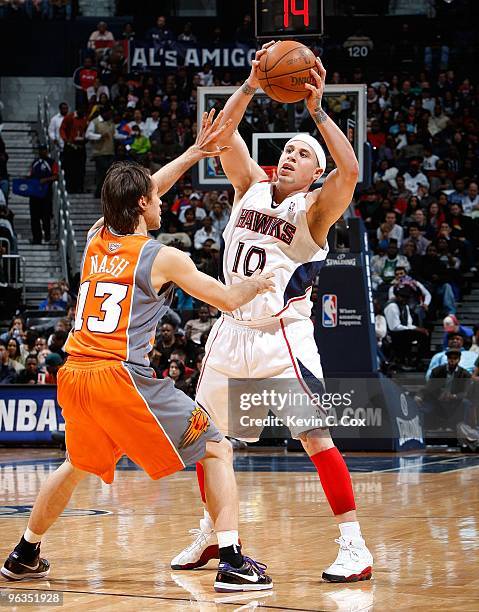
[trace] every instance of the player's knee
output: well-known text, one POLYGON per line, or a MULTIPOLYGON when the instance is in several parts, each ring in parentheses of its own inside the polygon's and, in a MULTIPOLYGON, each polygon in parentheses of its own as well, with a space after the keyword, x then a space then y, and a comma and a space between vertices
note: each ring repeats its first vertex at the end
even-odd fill
POLYGON ((218 458, 228 463, 232 463, 233 459, 233 449, 231 444, 228 439, 224 438, 219 442, 208 441, 206 445, 206 453, 205 458, 218 458))
POLYGON ((307 432, 300 438, 306 451, 310 456, 334 447, 334 443, 328 431, 319 429, 307 432))

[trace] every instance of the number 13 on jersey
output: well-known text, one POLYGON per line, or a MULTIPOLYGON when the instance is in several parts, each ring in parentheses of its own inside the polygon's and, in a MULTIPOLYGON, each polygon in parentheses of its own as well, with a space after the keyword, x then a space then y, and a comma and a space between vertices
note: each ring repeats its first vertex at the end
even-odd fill
POLYGON ((127 297, 129 286, 117 283, 107 282, 93 282, 94 288, 91 281, 86 281, 81 284, 79 292, 75 320, 74 331, 80 331, 86 321, 86 328, 91 332, 107 334, 115 332, 119 325, 123 312, 122 303, 127 297), (93 315, 89 315, 84 320, 84 312, 87 299, 92 292, 95 298, 103 298, 99 305, 99 309, 103 316, 102 318, 93 315))

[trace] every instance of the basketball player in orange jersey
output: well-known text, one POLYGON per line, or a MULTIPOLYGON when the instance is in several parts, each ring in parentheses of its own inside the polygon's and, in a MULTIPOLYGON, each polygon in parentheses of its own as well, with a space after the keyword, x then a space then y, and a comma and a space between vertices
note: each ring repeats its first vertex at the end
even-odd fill
MULTIPOLYGON (((322 380, 323 374, 310 316, 312 283, 328 253, 327 233, 350 203, 358 177, 358 162, 347 138, 321 107, 326 73, 320 59, 311 74, 313 83, 304 85, 309 90, 306 105, 337 167, 329 173, 321 188, 310 191, 310 187, 324 172, 326 164, 325 154, 319 142, 308 134, 298 134, 287 142, 279 160, 276 180, 269 183, 266 173, 250 156, 247 147, 236 129, 259 84, 257 72, 260 58, 270 43, 257 52, 248 80, 227 100, 222 121, 233 121, 219 142, 231 148, 221 153, 222 167, 236 190, 232 214, 223 234, 225 245, 223 272, 226 284, 233 286, 258 270, 275 272, 276 292, 258 296, 246 305, 223 315, 212 328, 206 347, 206 356, 197 389, 197 404, 207 410, 223 433, 228 433, 228 379, 289 379, 308 393, 312 384, 322 380)), ((311 429, 311 425, 290 427, 293 437, 299 438, 317 470, 325 493, 339 526, 339 553, 334 563, 322 573, 324 580, 343 582, 369 579, 372 574, 372 557, 361 534, 349 472, 327 429, 311 429)), ((206 511, 195 541, 172 560, 172 569, 189 569, 203 565, 217 554, 217 544, 212 520, 206 511)), ((196 466, 203 501, 209 497, 204 494, 202 466, 196 466)), ((314 412, 298 415, 298 408, 289 407, 292 416, 315 416, 314 412)), ((287 409, 283 408, 277 416, 287 417, 287 409)))
POLYGON ((36 500, 25 533, 0 571, 8 579, 43 578, 49 574, 49 561, 40 557, 40 541, 45 533, 64 510, 76 486, 88 474, 95 474, 108 484, 113 482, 116 461, 125 454, 146 471, 153 480, 164 477, 198 461, 203 464, 209 504, 220 546, 220 561, 214 587, 219 591, 240 591, 272 589, 272 582, 265 572, 266 566, 242 555, 238 540, 238 502, 231 456, 231 446, 210 420, 209 416, 168 379, 156 380, 147 357, 154 343, 156 326, 170 303, 177 284, 186 292, 223 310, 235 309, 250 301, 257 295, 273 289, 272 273, 259 275, 229 287, 198 271, 189 257, 175 248, 167 247, 148 237, 148 231, 160 227, 160 197, 184 172, 201 158, 222 152, 215 143, 228 124, 220 128, 221 113, 213 124, 213 112, 205 116, 196 144, 181 156, 152 176, 144 167, 128 162, 118 162, 109 169, 102 191, 103 217, 89 232, 84 253, 74 327, 67 342, 68 360, 58 374, 58 399, 65 421, 67 460, 44 483, 36 500))

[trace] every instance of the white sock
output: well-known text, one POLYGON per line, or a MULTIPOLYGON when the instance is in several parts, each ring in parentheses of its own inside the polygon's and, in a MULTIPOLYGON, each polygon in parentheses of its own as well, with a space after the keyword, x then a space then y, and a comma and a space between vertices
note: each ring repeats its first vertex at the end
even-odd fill
POLYGON ((32 544, 34 544, 39 543, 42 539, 42 535, 39 535, 33 532, 28 528, 27 528, 23 536, 26 541, 32 544))
POLYGON ((214 529, 214 525, 213 521, 205 507, 204 509, 204 516, 200 521, 200 527, 202 531, 213 531, 214 529))
POLYGON ((234 530, 229 531, 223 531, 217 532, 218 544, 219 548, 224 548, 233 545, 239 547, 239 540, 238 531, 234 530))
POLYGON ((344 522, 339 524, 339 529, 342 537, 349 540, 352 539, 361 539, 362 537, 361 532, 360 525, 358 521, 353 521, 349 522, 344 522))

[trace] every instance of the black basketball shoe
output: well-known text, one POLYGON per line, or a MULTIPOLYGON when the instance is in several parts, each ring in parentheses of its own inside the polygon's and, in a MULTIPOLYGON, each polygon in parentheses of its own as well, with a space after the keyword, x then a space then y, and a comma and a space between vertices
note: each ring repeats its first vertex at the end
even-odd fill
POLYGON ((1 574, 8 579, 12 580, 35 579, 40 579, 46 577, 50 571, 50 566, 49 562, 38 554, 33 561, 25 562, 20 556, 18 552, 14 550, 8 557, 0 571, 1 574))
POLYGON ((273 585, 272 579, 264 572, 267 566, 248 557, 244 556, 244 560, 243 564, 240 568, 236 568, 225 562, 220 562, 214 586, 215 591, 220 592, 254 591, 272 589, 273 585))

